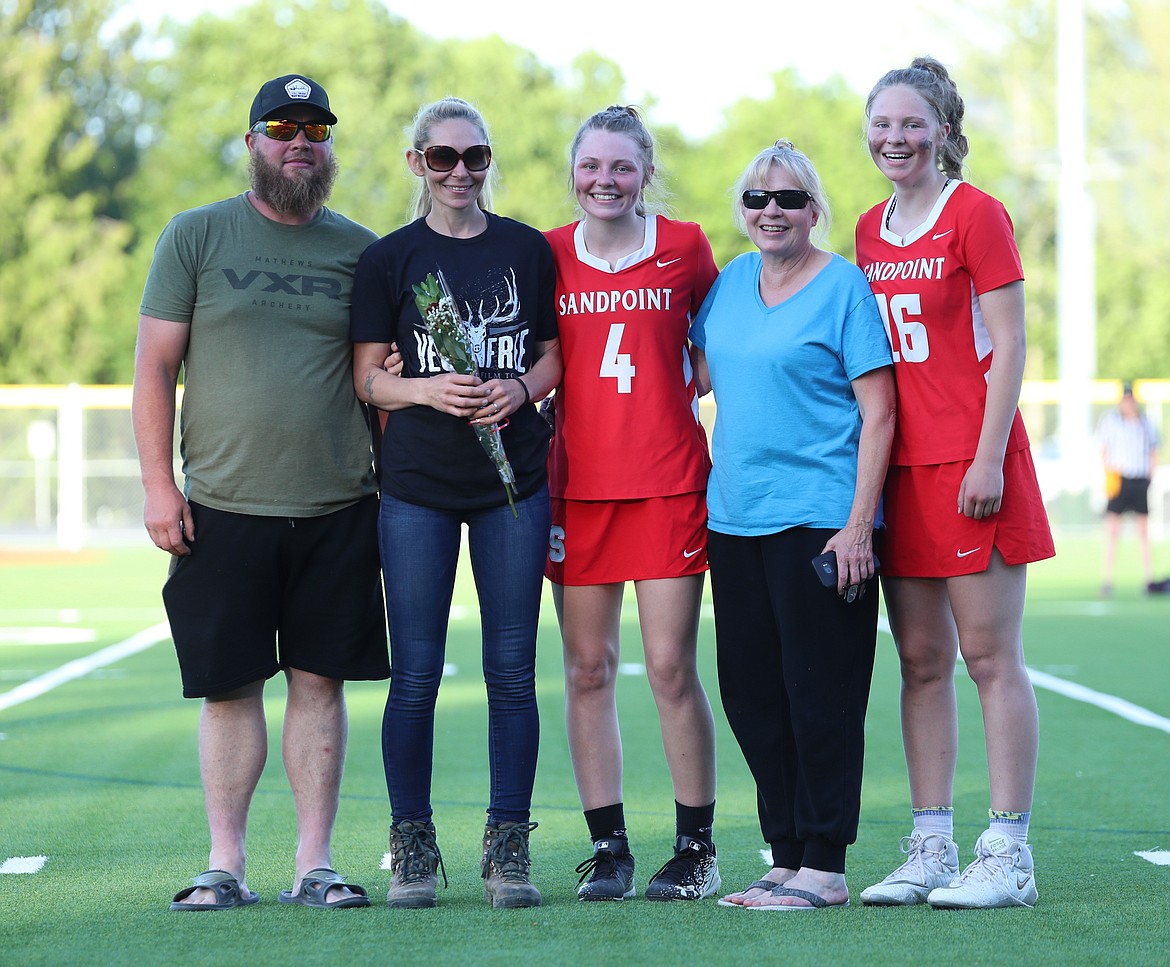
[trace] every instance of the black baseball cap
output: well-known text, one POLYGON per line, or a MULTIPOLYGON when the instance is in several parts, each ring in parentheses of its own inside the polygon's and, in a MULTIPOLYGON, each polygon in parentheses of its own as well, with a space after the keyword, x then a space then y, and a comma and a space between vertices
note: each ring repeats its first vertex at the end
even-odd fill
POLYGON ((256 95, 251 105, 249 127, 254 126, 258 121, 272 119, 289 107, 307 105, 317 108, 322 112, 324 120, 331 124, 337 124, 337 118, 330 110, 328 96, 324 88, 307 76, 296 74, 287 74, 264 83, 256 95))

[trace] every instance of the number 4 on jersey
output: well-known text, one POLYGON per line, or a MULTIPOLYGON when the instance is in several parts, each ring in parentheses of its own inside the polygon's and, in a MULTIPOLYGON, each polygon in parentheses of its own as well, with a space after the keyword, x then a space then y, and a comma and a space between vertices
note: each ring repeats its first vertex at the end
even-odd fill
POLYGON ((613 323, 610 328, 605 347, 599 375, 604 378, 614 378, 617 382, 617 393, 628 394, 632 392, 632 379, 636 371, 629 354, 620 352, 620 343, 624 333, 625 323, 613 323))

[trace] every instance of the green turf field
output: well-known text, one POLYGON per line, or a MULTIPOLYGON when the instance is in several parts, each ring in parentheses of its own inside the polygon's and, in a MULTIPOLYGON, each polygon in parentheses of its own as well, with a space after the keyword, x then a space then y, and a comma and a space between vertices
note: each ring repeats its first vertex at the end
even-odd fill
MULTIPOLYGON (((580 904, 573 867, 590 854, 563 736, 560 642, 550 604, 542 630, 539 683, 544 736, 534 801, 533 876, 546 901, 539 910, 493 911, 484 903, 477 858, 487 791, 485 712, 473 594, 465 581, 458 590, 447 656, 455 671, 442 687, 437 718, 434 814, 450 882, 435 911, 390 911, 384 906, 387 805, 379 752, 384 683, 349 687, 351 737, 335 843, 335 865, 375 897, 371 910, 321 911, 279 905, 275 895, 290 884, 295 818, 278 756, 282 682, 269 684, 271 753, 251 814, 248 882, 264 899, 254 908, 195 915, 168 912, 169 897, 206 866, 207 840, 195 754, 196 703, 180 699, 173 651, 167 639, 0 712, 0 864, 19 867, 19 857, 48 857, 38 873, 0 873, 0 962, 15 964, 592 964, 1149 965, 1170 963, 1170 869, 1135 855, 1137 851, 1170 851, 1170 661, 1170 596, 1141 597, 1130 545, 1123 545, 1117 595, 1097 602, 1099 543, 1089 538, 1064 538, 1057 559, 1031 568, 1026 637, 1030 668, 1154 712, 1153 727, 1047 688, 1038 689, 1043 741, 1031 838, 1041 899, 1035 911, 936 912, 926 908, 841 910, 802 914, 763 914, 699 904, 580 904)), ((154 548, 97 550, 77 557, 6 553, 0 545, 0 705, 10 690, 164 621, 158 593, 166 561, 154 548), (70 643, 18 644, 15 629, 41 628, 70 643)), ((854 896, 897 864, 899 839, 910 830, 898 720, 896 663, 888 636, 882 636, 870 707, 860 842, 850 851, 848 877, 854 896)), ((672 796, 645 677, 627 676, 619 684, 626 761, 626 804, 640 887, 669 854, 673 825, 672 796)), ((699 647, 720 730, 717 839, 724 886, 732 890, 763 874, 753 786, 718 707, 709 609, 699 647)), ((985 823, 987 796, 979 710, 970 681, 959 681, 962 739, 955 801, 957 838, 966 853, 985 823)), ((625 662, 641 660, 634 612, 627 611, 625 662)), ((1170 573, 1170 555, 1162 549, 1159 574, 1170 573)))

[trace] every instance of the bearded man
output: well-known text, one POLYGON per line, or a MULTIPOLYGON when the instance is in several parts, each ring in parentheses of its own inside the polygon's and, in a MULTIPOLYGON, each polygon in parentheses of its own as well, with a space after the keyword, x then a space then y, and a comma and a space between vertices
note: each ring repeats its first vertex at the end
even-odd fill
POLYGON ((199 759, 211 842, 209 868, 170 902, 172 911, 221 910, 250 905, 261 898, 246 885, 245 831, 249 808, 268 753, 263 694, 266 681, 282 671, 287 683, 281 754, 296 806, 298 833, 291 888, 279 894, 282 902, 329 909, 370 905, 366 892, 334 871, 330 848, 348 735, 343 681, 387 679, 389 673, 376 532, 377 500, 367 419, 352 390, 349 309, 353 268, 376 233, 324 207, 338 170, 333 154, 333 115, 325 89, 305 75, 290 74, 265 82, 252 102, 245 140, 250 157, 251 191, 174 216, 157 242, 140 309, 132 413, 145 493, 144 523, 154 544, 172 557, 163 592, 186 698, 200 698, 199 759), (174 452, 176 393, 182 370, 184 387, 180 427, 183 485, 176 484, 174 452))

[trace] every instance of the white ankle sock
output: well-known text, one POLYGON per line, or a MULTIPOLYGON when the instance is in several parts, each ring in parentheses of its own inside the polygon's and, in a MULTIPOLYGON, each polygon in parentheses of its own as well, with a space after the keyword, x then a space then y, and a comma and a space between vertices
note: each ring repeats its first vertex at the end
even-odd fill
POLYGON ((953 822, 953 807, 949 806, 912 807, 912 812, 914 828, 925 836, 930 835, 940 835, 952 841, 954 837, 953 822))
POLYGON ((1003 810, 989 809, 990 829, 1021 844, 1026 844, 1029 829, 1030 817, 1030 811, 1024 812, 1018 812, 1003 810))

